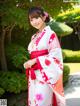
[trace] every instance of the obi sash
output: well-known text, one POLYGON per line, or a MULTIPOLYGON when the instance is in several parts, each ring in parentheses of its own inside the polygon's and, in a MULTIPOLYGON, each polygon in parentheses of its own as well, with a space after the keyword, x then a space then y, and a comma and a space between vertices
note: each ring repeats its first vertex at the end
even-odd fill
MULTIPOLYGON (((39 68, 37 64, 38 63, 34 64, 31 68, 26 69, 26 76, 29 77, 29 70, 31 73, 30 74, 32 75, 30 75, 32 80, 35 80, 36 78, 35 70, 38 70, 39 68)), ((47 49, 45 50, 33 51, 32 51, 30 55, 30 59, 33 59, 38 57, 41 56, 48 54, 48 50, 47 49)))

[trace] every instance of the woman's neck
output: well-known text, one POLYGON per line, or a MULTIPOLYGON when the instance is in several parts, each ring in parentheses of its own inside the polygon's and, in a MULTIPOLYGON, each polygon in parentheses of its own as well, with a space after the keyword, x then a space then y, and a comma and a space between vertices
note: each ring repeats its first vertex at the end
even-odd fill
POLYGON ((43 24, 41 28, 40 27, 39 32, 43 32, 42 31, 46 26, 46 24, 43 24))

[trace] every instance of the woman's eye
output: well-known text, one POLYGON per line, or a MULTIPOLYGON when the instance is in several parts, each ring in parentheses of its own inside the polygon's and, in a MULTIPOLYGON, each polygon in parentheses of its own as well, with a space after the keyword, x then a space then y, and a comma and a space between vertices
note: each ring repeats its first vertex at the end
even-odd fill
POLYGON ((32 21, 35 19, 33 18, 31 19, 29 20, 32 21))
POLYGON ((35 17, 37 19, 40 17, 35 17))

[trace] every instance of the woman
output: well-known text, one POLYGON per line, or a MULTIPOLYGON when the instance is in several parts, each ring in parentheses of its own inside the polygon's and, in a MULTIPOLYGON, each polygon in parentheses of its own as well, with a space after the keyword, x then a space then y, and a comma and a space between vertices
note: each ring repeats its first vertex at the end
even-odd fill
POLYGON ((30 24, 35 28, 39 30, 32 36, 31 41, 29 44, 28 49, 31 59, 24 63, 24 67, 26 70, 26 74, 28 77, 28 106, 65 106, 65 102, 63 89, 62 80, 63 66, 62 55, 60 45, 57 37, 54 31, 52 31, 50 27, 45 24, 50 21, 49 15, 42 9, 38 7, 32 7, 29 11, 29 16, 30 24))

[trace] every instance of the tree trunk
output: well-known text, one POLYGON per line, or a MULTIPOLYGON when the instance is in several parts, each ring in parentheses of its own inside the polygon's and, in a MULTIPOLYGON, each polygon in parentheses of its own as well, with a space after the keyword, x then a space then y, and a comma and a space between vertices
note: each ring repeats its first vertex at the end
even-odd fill
POLYGON ((3 71, 7 71, 8 70, 7 65, 5 53, 5 48, 4 50, 5 46, 4 48, 4 42, 5 38, 6 30, 2 29, 3 31, 2 30, 1 41, 0 39, 1 43, 1 46, 0 44, 1 48, 0 47, 1 51, 0 49, 1 53, 1 68, 3 71))
POLYGON ((12 43, 11 42, 11 35, 12 31, 15 26, 15 24, 14 24, 8 29, 7 40, 8 40, 8 44, 12 43))

